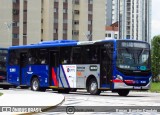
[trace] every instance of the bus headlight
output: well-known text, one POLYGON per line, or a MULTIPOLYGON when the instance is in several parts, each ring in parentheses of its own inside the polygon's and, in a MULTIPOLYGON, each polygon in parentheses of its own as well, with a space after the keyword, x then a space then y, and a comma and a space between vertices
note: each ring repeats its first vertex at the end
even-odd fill
POLYGON ((149 79, 149 83, 152 79, 152 78, 151 76, 149 79))
POLYGON ((118 74, 116 79, 123 80, 123 77, 119 75, 118 74))

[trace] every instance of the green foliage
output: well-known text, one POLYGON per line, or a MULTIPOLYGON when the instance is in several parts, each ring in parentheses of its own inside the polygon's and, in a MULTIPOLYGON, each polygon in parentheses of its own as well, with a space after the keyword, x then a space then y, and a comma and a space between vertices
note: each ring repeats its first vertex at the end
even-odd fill
POLYGON ((152 46, 151 44, 152 48, 151 50, 152 50, 151 54, 152 52, 152 63, 151 61, 152 65, 152 69, 153 79, 157 79, 157 78, 160 73, 160 35, 156 36, 155 35, 152 41, 152 46))
POLYGON ((0 96, 4 94, 2 93, 0 93, 0 96))
POLYGON ((156 82, 152 82, 151 85, 150 91, 153 92, 160 92, 160 82, 154 83, 156 82))

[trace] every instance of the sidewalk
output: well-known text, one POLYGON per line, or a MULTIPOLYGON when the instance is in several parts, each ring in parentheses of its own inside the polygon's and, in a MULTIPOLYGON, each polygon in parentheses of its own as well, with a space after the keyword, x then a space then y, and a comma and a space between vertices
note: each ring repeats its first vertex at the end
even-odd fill
MULTIPOLYGON (((23 111, 25 112, 0 112, 0 115, 5 115, 3 114, 9 115, 26 113, 26 111, 30 111, 32 114, 32 111, 35 111, 40 112, 47 109, 54 107, 62 103, 64 100, 65 99, 63 95, 61 94, 45 92, 35 92, 26 90, 22 91, 14 91, 10 90, 6 91, 3 90, 3 91, 0 90, 3 94, 4 95, 0 96, 0 105, 1 107, 6 106, 9 107, 7 110, 9 111, 8 109, 11 109, 13 111, 23 111), (9 106, 18 106, 18 110, 17 107, 13 108, 15 107, 10 108, 11 107, 9 106), (43 107, 38 107, 38 106, 42 106, 43 107), (33 105, 34 107, 34 108, 32 107, 33 105), (27 106, 29 107, 24 107, 27 106)), ((6 108, 3 108, 3 111, 5 111, 6 109, 6 108)))

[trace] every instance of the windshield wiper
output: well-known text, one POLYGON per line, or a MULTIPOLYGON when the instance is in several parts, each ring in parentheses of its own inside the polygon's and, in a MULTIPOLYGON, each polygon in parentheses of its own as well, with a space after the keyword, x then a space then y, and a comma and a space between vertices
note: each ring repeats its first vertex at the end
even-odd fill
POLYGON ((134 60, 134 64, 136 64, 136 60, 135 59, 136 59, 134 53, 131 53, 128 48, 125 48, 129 55, 130 53, 131 55, 133 60, 134 60))
POLYGON ((143 54, 144 50, 145 49, 142 49, 138 56, 138 64, 140 60, 140 56, 143 54))

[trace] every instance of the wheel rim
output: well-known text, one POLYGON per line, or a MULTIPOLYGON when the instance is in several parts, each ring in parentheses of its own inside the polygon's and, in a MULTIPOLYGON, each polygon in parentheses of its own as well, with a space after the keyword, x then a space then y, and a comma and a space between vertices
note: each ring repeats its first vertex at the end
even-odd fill
POLYGON ((92 82, 91 85, 91 91, 93 91, 97 89, 97 85, 96 82, 92 82))
POLYGON ((33 90, 37 90, 38 88, 38 83, 35 79, 35 81, 33 81, 33 90))

